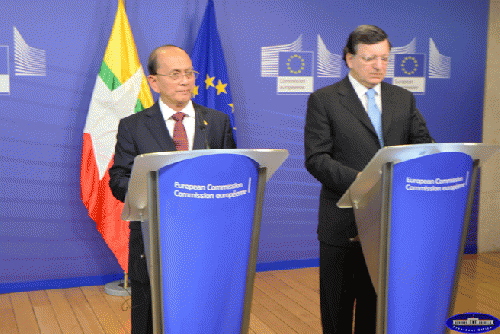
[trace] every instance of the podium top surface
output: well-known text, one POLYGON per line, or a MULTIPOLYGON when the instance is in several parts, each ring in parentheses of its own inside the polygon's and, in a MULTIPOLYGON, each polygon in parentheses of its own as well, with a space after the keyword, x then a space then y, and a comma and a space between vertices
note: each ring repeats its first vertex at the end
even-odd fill
POLYGON ((378 151, 365 168, 360 176, 355 180, 337 203, 338 208, 352 208, 354 202, 358 201, 380 180, 384 164, 389 162, 398 163, 428 155, 445 152, 461 152, 469 155, 474 160, 480 160, 480 163, 484 163, 488 158, 499 150, 500 146, 480 143, 432 143, 428 144, 417 144, 411 145, 389 146, 383 148, 378 151))
POLYGON ((287 149, 215 149, 213 150, 200 150, 184 151, 162 152, 151 153, 140 155, 135 158, 124 206, 121 217, 124 220, 143 220, 147 215, 147 181, 149 172, 158 170, 163 167, 181 161, 207 155, 232 154, 247 156, 257 162, 259 166, 267 168, 266 183, 289 155, 287 149))

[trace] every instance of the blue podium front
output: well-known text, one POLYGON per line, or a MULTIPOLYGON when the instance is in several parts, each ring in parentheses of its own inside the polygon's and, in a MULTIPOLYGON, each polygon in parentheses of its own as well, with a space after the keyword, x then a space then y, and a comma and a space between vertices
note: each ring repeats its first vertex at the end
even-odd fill
POLYGON ((172 164, 158 170, 157 186, 159 280, 161 305, 162 333, 204 333, 239 333, 241 329, 253 226, 256 201, 258 174, 258 164, 247 156, 228 154, 217 154, 197 157, 172 164))
POLYGON ((452 302, 461 252, 463 252, 463 239, 466 232, 465 220, 467 203, 473 168, 473 160, 469 155, 459 152, 445 152, 421 157, 396 164, 393 168, 391 214, 389 233, 389 243, 387 293, 387 333, 444 333, 452 302))
POLYGON ((388 146, 378 151, 363 171, 337 203, 339 208, 353 208, 366 265, 377 295, 377 334, 394 333, 416 334, 425 333, 446 333, 448 318, 453 316, 459 271, 472 210, 480 165, 500 150, 500 146, 474 143, 430 143, 410 145, 388 146))

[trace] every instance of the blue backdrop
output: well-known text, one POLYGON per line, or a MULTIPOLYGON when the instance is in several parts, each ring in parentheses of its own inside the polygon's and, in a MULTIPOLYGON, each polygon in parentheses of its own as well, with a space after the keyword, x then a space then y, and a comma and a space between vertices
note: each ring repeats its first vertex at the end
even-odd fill
MULTIPOLYGON (((438 142, 481 142, 488 6, 488 1, 476 2, 471 10, 469 1, 459 0, 453 2, 382 0, 375 3, 365 0, 264 1, 215 0, 215 13, 231 86, 238 137, 238 148, 287 148, 291 155, 267 184, 258 263, 259 269, 314 265, 318 256, 318 243, 316 237, 317 213, 320 184, 305 171, 303 153, 303 129, 308 92, 335 83, 348 73, 339 57, 348 35, 358 24, 376 24, 388 32, 395 54, 386 81, 401 80, 403 59, 406 72, 412 73, 410 54, 424 70, 415 72, 399 82, 412 81, 417 89, 417 105, 426 119, 431 133, 438 142), (287 68, 282 62, 292 57, 280 56, 280 51, 298 53, 287 68)), ((94 284, 110 280, 121 274, 120 266, 101 238, 80 199, 79 179, 83 129, 96 76, 103 58, 117 6, 116 1, 78 0, 70 2, 51 2, 41 6, 38 0, 13 1, 2 4, 3 14, 0 30, 0 188, 0 291, 27 290, 54 286, 94 284)), ((126 0, 125 5, 141 61, 144 65, 151 49, 162 44, 177 44, 191 53, 206 5, 206 0, 165 1, 126 0)), ((475 252, 475 221, 472 225, 466 249, 475 252)))

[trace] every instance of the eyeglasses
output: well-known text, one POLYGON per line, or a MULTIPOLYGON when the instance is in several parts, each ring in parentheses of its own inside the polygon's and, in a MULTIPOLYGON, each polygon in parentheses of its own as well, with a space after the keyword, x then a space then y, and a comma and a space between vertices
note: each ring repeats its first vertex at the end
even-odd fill
POLYGON ((186 77, 187 80, 194 78, 196 79, 197 78, 199 73, 193 70, 188 70, 184 71, 184 73, 180 71, 172 71, 171 73, 167 74, 162 74, 158 73, 154 75, 163 76, 167 76, 174 81, 178 81, 179 80, 183 77, 186 77))
POLYGON ((368 63, 372 63, 376 61, 378 57, 379 58, 380 58, 382 62, 383 62, 387 63, 389 59, 390 56, 377 56, 371 55, 373 56, 360 56, 361 59, 368 63))

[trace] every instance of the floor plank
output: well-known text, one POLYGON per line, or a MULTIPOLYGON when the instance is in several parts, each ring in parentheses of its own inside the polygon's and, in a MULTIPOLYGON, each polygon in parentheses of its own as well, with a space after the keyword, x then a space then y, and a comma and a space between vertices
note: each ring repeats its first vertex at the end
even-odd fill
POLYGON ((14 293, 11 293, 10 296, 13 307, 13 309, 19 331, 20 334, 26 334, 41 333, 34 311, 28 296, 28 292, 18 292, 14 293))
POLYGON ((60 326, 57 321, 54 310, 47 295, 45 291, 32 291, 28 292, 28 296, 31 302, 41 333, 46 334, 57 334, 61 333, 60 326))
POLYGON ((320 319, 321 315, 320 314, 319 299, 315 301, 311 300, 307 295, 300 292, 280 279, 271 273, 267 272, 263 272, 260 276, 260 279, 269 284, 271 284, 278 290, 291 299, 295 301, 305 309, 319 319, 320 319))
POLYGON ((320 333, 293 313, 290 309, 288 309, 271 298, 267 295, 265 290, 261 290, 261 288, 257 287, 254 290, 254 297, 259 299, 259 304, 265 308, 271 313, 285 323, 288 327, 292 328, 295 332, 300 333, 320 333))
POLYGON ((0 313, 1 317, 0 328, 0 334, 18 334, 19 332, 13 308, 9 294, 0 294, 0 313))
POLYGON ((85 287, 81 287, 81 289, 98 320, 102 328, 105 333, 114 333, 123 332, 124 330, 118 318, 104 297, 102 293, 104 290, 104 286, 89 286, 85 287))
MULTIPOLYGON (((130 297, 118 297, 105 294, 103 286, 65 289, 13 293, 0 295, 0 334, 62 333, 77 334, 83 333, 130 334, 130 297)), ((254 288, 254 297, 250 317, 250 334, 268 334, 321 333, 319 301, 319 281, 318 268, 299 269, 256 273, 254 288)), ((500 319, 500 252, 475 255, 465 255, 461 265, 456 300, 453 314, 470 312, 487 313, 500 319)), ((499 329, 489 333, 500 333, 499 329)))
POLYGON ((250 318, 250 325, 249 327, 254 330, 253 331, 254 333, 263 334, 277 334, 273 330, 258 318, 254 315, 256 314, 251 313, 250 318))
MULTIPOLYGON (((274 301, 281 306, 283 310, 286 310, 292 314, 300 320, 300 322, 307 324, 310 328, 306 328, 312 333, 321 333, 322 331, 321 323, 320 318, 316 317, 310 312, 305 309, 299 302, 289 297, 283 292, 273 286, 273 282, 269 283, 263 280, 255 280, 255 287, 262 291, 274 301)), ((287 322, 289 319, 287 316, 287 322)))
POLYGON ((120 322, 123 328, 123 333, 130 333, 131 329, 130 314, 131 303, 130 296, 126 297, 122 297, 109 295, 105 293, 104 289, 103 287, 100 291, 103 297, 107 302, 120 322))
MULTIPOLYGON (((254 299, 252 305, 252 312, 255 317, 261 322, 265 324, 265 326, 271 328, 277 334, 287 334, 298 333, 290 327, 278 317, 271 312, 261 304, 262 300, 256 295, 254 291, 254 299)), ((253 289, 256 291, 258 289, 253 289)))
POLYGON ((74 312, 78 321, 81 325, 82 329, 85 334, 105 334, 105 333, 92 309, 80 288, 70 288, 64 290, 65 297, 72 306, 74 312))
POLYGON ((47 296, 54 310, 55 315, 58 322, 63 333, 67 333, 84 334, 80 324, 75 315, 73 308, 68 301, 65 296, 64 290, 46 290, 47 296))
MULTIPOLYGON (((288 271, 275 271, 271 273, 271 277, 275 277, 275 278, 279 279, 289 286, 294 290, 301 294, 315 303, 319 305, 320 300, 319 297, 319 291, 315 291, 305 285, 294 279, 295 276, 291 276, 288 271)), ((309 279, 315 279, 319 280, 319 276, 314 275, 309 277, 309 279)))

